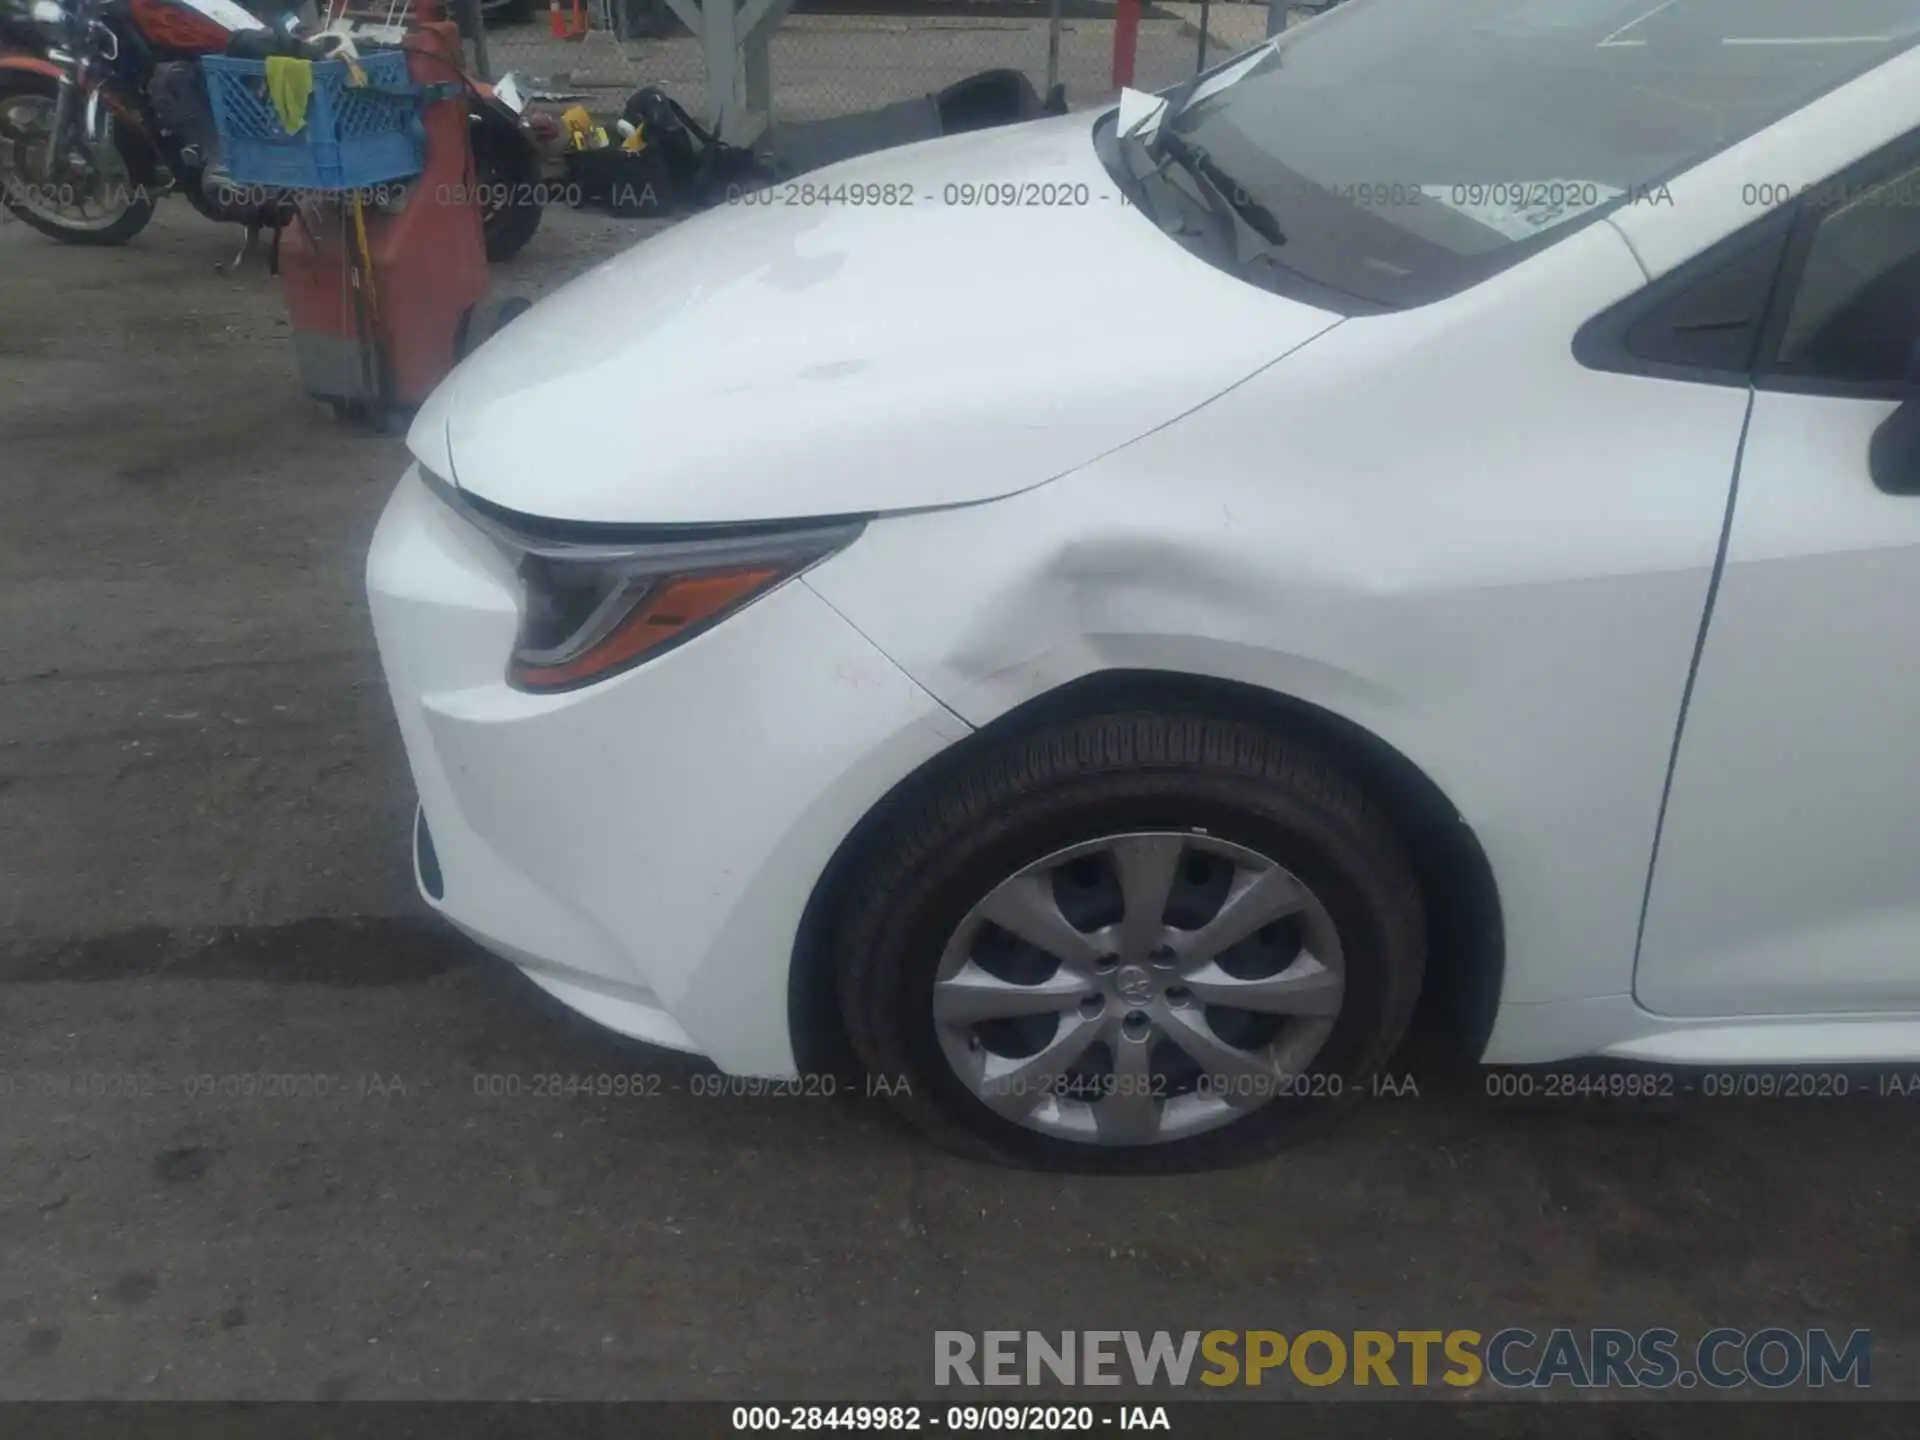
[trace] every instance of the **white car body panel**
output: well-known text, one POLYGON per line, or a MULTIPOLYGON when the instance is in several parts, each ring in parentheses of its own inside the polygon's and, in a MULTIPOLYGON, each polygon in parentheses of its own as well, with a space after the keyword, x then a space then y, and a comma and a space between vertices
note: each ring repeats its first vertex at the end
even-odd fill
POLYGON ((1920 603, 1920 498, 1884 494, 1867 477, 1867 442, 1894 407, 1890 402, 1762 392, 1755 400, 1726 561, 1679 749, 1646 922, 1636 993, 1650 1010, 1681 1015, 1920 1011, 1920 603))
POLYGON ((410 476, 391 500, 373 539, 368 576, 376 638, 446 885, 436 908, 554 992, 613 1028, 657 1044, 702 1052, 733 1073, 792 1074, 785 977, 793 933, 819 871, 790 862, 794 854, 826 856, 893 782, 967 731, 800 583, 783 585, 698 642, 587 691, 539 697, 508 689, 501 668, 516 626, 511 571, 479 533, 410 476), (636 765, 605 745, 606 725, 645 742, 636 765), (765 936, 785 930, 787 950, 769 947, 765 936))
POLYGON ((1572 329, 1644 283, 1618 234, 1596 225, 1489 283, 1442 304, 1344 326, 1182 422, 1064 480, 986 509, 887 521, 808 578, 875 643, 973 725, 985 723, 1033 697, 1100 669, 1167 669, 1241 681, 1317 705, 1361 726, 1417 764, 1462 811, 1498 875, 1508 938, 1507 1000, 1519 1004, 1626 992, 1665 772, 1724 515, 1747 398, 1738 391, 1586 371, 1570 354, 1572 329), (1507 397, 1505 425, 1491 427, 1474 399, 1490 384, 1507 397), (1173 482, 1195 452, 1209 463, 1173 482))
POLYGON ((1675 1065, 1872 1065, 1920 1063, 1920 1013, 1841 1016, 1810 1020, 1796 1018, 1761 1022, 1731 1020, 1677 1025, 1642 1024, 1643 1033, 1634 1039, 1612 1043, 1601 1052, 1612 1058, 1675 1065))
MULTIPOLYGON (((1447 795, 1486 853, 1499 888, 1507 968, 1488 1061, 1539 1062, 1593 1054, 1691 1064, 1920 1060, 1920 899, 1911 826, 1920 792, 1907 762, 1920 682, 1907 637, 1920 593, 1920 501, 1891 501, 1824 457, 1859 453, 1885 405, 1758 397, 1713 619, 1695 671, 1750 406, 1747 390, 1587 370, 1570 351, 1581 324, 1759 216, 1747 185, 1814 183, 1920 123, 1920 56, 1907 55, 1672 183, 1673 203, 1635 203, 1459 296, 1401 313, 1346 321, 1222 275, 1111 200, 1058 209, 728 207, 650 241, 553 297, 471 357, 422 411, 409 442, 423 465, 507 509, 567 521, 672 525, 882 512, 852 546, 671 654, 582 692, 534 698, 505 686, 516 586, 499 553, 414 479, 396 493, 369 560, 376 631, 448 887, 440 908, 574 1006, 630 1035, 706 1053, 734 1073, 791 1075, 787 970, 808 900, 842 840, 887 792, 970 731, 1061 685, 1108 669, 1165 670, 1238 681, 1321 707, 1392 745, 1447 795), (1780 675, 1781 630, 1797 628, 1804 669, 1780 675)), ((1095 160, 1083 116, 850 161, 815 181, 910 184, 925 198, 952 181, 1052 179, 1118 194, 1095 160)))
POLYGON ((1190 254, 1125 204, 1092 150, 1090 116, 1076 115, 896 150, 811 174, 805 183, 911 186, 913 205, 733 204, 694 218, 600 266, 512 323, 512 343, 485 344, 456 370, 414 424, 422 460, 466 491, 515 511, 588 522, 708 523, 908 509, 988 500, 1046 481, 1176 418, 1337 323, 1338 316, 1252 288, 1190 254), (1047 206, 944 205, 946 184, 984 181, 1087 186, 1088 203, 1047 206))
POLYGON ((1488 1064, 1541 1064, 1588 1056, 1677 1065, 1842 1064, 1920 1062, 1920 1013, 1760 1017, 1738 1016, 1667 1017, 1650 1012, 1628 993, 1578 1000, 1502 1005, 1482 1060, 1488 1064))

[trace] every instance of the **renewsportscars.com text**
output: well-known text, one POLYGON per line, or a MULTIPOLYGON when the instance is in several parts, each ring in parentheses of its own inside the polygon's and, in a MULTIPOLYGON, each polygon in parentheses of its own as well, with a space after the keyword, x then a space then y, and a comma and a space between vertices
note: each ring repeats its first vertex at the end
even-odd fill
POLYGON ((1467 1329, 1249 1331, 935 1331, 934 1379, 939 1386, 1244 1386, 1469 1387, 1487 1383, 1505 1389, 1687 1389, 1871 1387, 1871 1334, 1867 1331, 1714 1328, 1689 1341, 1673 1329, 1555 1329, 1544 1332, 1511 1326, 1489 1333, 1467 1329))

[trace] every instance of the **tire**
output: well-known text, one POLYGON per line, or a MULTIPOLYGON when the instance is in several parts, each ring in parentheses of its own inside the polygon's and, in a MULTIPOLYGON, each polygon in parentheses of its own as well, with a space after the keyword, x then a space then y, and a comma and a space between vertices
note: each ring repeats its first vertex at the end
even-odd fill
MULTIPOLYGON (((127 177, 127 184, 138 192, 130 196, 128 206, 110 224, 96 228, 65 224, 37 210, 15 195, 12 176, 0 175, 0 195, 4 195, 5 210, 33 229, 61 243, 85 247, 121 246, 147 227, 157 206, 153 192, 156 181, 154 158, 146 145, 124 127, 114 127, 114 148, 127 177)), ((0 106, 14 96, 52 97, 58 88, 55 81, 40 74, 17 72, 0 81, 0 106)))
MULTIPOLYGON (((1406 1032, 1420 988, 1426 951, 1425 914, 1419 884, 1398 837, 1359 784, 1290 739, 1247 723, 1132 710, 1050 726, 1000 742, 914 794, 856 859, 832 938, 838 994, 849 1041, 880 1092, 929 1137, 957 1153, 1030 1168, 1117 1173, 1168 1173, 1220 1167, 1259 1158, 1301 1137, 1364 1090, 1406 1032), (1119 835, 1122 845, 1173 845, 1175 887, 1151 922, 1170 925, 1192 879, 1225 862, 1238 883, 1264 865, 1305 889, 1313 907, 1291 933, 1292 917, 1267 924, 1222 956, 1240 967, 1249 951, 1287 933, 1322 935, 1313 948, 1339 957, 1338 1010, 1328 1019, 1268 1018, 1283 1028, 1273 1046, 1291 1045, 1292 1028, 1323 1036, 1297 1069, 1281 1064, 1278 1082, 1251 1074, 1260 1094, 1236 1107, 1216 1089, 1179 1104, 1214 1115, 1211 1127, 1141 1143, 1098 1143, 1046 1132, 989 1105, 951 1057, 955 1030, 935 1021, 935 982, 966 934, 1008 936, 978 921, 979 907, 1027 870, 1119 835)), ((1243 1019, 1185 990, 1183 976, 1214 995, 1223 974, 1220 962, 1158 976, 1154 1016, 1202 1014, 1209 1029, 1243 1019)), ((1103 1024, 1136 999, 1142 965, 1120 967, 1136 989, 1104 999, 1103 1024)), ((1138 1055, 1157 1072, 1173 1032, 1152 1031, 1138 1055)), ((1171 1127, 1170 1089, 1154 1102, 1155 1127, 1171 1127)), ((1304 941, 1294 960, 1277 962, 1290 975, 1301 969, 1304 941)), ((1168 937, 1200 936, 1198 929, 1164 929, 1168 937)), ((1146 1012, 1127 1011, 1125 1025, 1148 1019, 1146 1012)))
POLYGON ((541 226, 543 177, 539 155, 519 136, 508 137, 492 133, 485 123, 475 125, 472 135, 478 193, 502 197, 502 204, 484 205, 482 214, 487 260, 496 263, 511 259, 528 244, 541 226))

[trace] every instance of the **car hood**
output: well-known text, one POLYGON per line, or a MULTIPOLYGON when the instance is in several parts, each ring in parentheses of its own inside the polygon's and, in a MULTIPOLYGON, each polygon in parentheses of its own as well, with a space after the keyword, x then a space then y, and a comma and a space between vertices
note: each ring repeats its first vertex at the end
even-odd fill
POLYGON ((466 491, 515 511, 574 522, 716 523, 924 508, 987 500, 1045 482, 1175 419, 1337 323, 1338 317, 1252 286, 1197 258, 1126 203, 1095 154, 1090 117, 1070 116, 898 148, 831 167, 767 192, 764 203, 723 204, 632 248, 550 296, 470 355, 421 409, 409 441, 419 459, 466 491))

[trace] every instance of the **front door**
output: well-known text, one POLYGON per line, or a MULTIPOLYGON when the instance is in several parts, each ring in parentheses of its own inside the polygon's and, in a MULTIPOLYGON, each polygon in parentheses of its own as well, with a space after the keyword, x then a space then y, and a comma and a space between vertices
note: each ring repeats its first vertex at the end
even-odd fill
POLYGON ((1909 140, 1808 198, 1782 269, 1738 473, 1724 560, 1683 722, 1656 856, 1636 976, 1636 998, 1651 1011, 1682 1016, 1920 1011, 1920 484, 1870 472, 1872 438, 1920 379, 1920 146, 1909 140))

